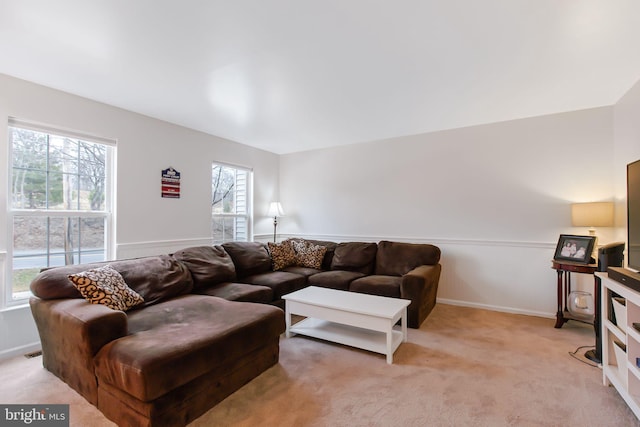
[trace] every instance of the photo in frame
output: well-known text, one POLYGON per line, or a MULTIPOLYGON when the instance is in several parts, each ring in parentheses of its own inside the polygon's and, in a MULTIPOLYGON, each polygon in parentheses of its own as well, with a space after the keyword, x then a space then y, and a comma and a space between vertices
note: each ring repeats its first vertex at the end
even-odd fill
POLYGON ((560 260, 569 261, 577 263, 589 264, 590 262, 596 240, 596 236, 591 236, 571 235, 561 234, 558 241, 554 256, 554 260, 560 260))

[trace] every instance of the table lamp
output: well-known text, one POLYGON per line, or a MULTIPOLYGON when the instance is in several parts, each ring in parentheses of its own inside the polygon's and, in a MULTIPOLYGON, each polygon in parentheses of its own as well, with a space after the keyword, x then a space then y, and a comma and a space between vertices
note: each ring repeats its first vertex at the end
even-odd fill
POLYGON ((614 224, 614 206, 613 202, 591 202, 589 203, 575 203, 571 205, 572 215, 572 225, 576 227, 589 227, 589 236, 595 236, 595 227, 612 227, 614 224))

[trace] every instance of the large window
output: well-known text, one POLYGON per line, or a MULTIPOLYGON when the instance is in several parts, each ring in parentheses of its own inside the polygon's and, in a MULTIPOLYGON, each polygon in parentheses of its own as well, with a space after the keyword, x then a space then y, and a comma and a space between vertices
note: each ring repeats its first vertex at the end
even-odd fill
POLYGON ((12 268, 9 279, 11 284, 7 302, 18 301, 29 296, 29 283, 42 268, 106 260, 110 254, 111 202, 111 160, 114 142, 84 137, 72 133, 53 130, 42 126, 11 120, 9 124, 9 143, 11 151, 11 171, 9 211, 9 222, 12 226, 13 242, 11 246, 12 268))
POLYGON ((251 241, 251 185, 252 173, 249 169, 214 163, 212 167, 212 229, 213 243, 217 244, 229 241, 251 241))

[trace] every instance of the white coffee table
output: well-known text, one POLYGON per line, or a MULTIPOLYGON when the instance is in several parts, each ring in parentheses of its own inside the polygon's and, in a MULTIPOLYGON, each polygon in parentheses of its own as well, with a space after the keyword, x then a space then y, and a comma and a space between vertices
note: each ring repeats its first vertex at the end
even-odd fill
POLYGON ((309 336, 358 348, 386 355, 387 363, 392 364, 393 354, 400 344, 407 341, 407 307, 411 301, 407 300, 311 286, 281 297, 285 300, 286 328, 287 339, 292 333, 309 336), (306 316, 304 320, 292 325, 291 314, 306 316), (400 330, 393 326, 401 319, 400 330))

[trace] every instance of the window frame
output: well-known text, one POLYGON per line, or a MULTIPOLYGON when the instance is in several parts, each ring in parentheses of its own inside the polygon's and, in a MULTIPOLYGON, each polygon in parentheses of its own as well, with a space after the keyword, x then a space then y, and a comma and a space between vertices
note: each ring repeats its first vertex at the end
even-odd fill
MULTIPOLYGON (((14 251, 14 223, 15 217, 36 217, 44 219, 69 217, 81 219, 94 218, 104 218, 104 242, 105 260, 113 259, 115 251, 114 205, 115 201, 115 164, 117 141, 115 140, 52 126, 9 117, 7 129, 7 143, 8 147, 7 168, 7 210, 6 214, 7 236, 7 249, 4 256, 4 271, 2 272, 5 284, 0 307, 11 307, 25 305, 31 295, 30 291, 21 292, 18 296, 14 295, 13 273, 14 251), (14 159, 13 140, 11 136, 12 128, 16 128, 45 133, 50 136, 65 137, 85 142, 103 145, 106 149, 105 156, 104 210, 70 210, 41 208, 29 209, 17 209, 13 207, 13 191, 12 184, 14 173, 13 163, 14 159)), ((47 257, 52 253, 50 248, 45 248, 43 252, 47 257)), ((81 253, 82 245, 76 249, 81 253)), ((50 169, 47 165, 47 174, 50 169)), ((39 266, 43 268, 47 266, 39 266)))
POLYGON ((214 218, 245 218, 247 229, 246 241, 253 241, 253 169, 250 167, 222 162, 216 161, 215 160, 211 162, 211 175, 210 173, 211 184, 210 201, 212 201, 214 196, 213 191, 213 170, 215 166, 230 168, 245 172, 247 173, 246 196, 245 194, 247 206, 246 209, 246 214, 226 213, 215 214, 213 211, 213 205, 210 203, 210 212, 211 218, 210 222, 212 235, 211 234, 212 244, 221 244, 228 241, 216 241, 213 234, 214 218))

